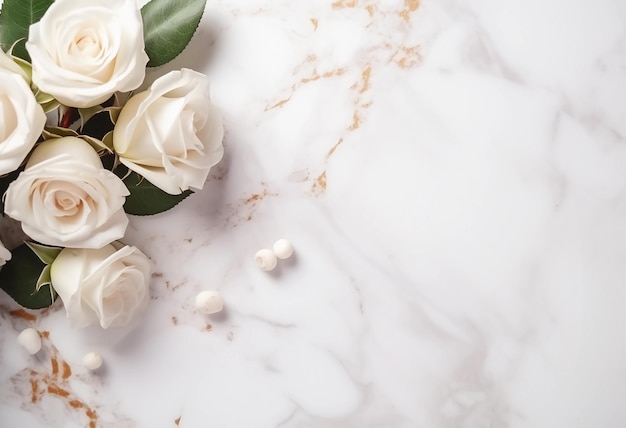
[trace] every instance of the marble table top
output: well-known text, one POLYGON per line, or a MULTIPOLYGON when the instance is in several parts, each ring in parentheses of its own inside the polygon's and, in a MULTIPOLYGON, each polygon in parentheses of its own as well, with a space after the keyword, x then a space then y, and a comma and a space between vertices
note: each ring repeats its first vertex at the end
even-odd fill
POLYGON ((204 188, 170 212, 149 218, 132 218, 126 242, 142 248, 156 263, 149 311, 134 327, 111 330, 69 328, 60 302, 44 312, 22 311, 3 293, 0 299, 0 427, 17 427, 410 428, 622 428, 626 426, 626 20, 626 3, 619 0, 574 1, 416 0, 217 0, 211 1, 191 47, 167 69, 190 67, 210 75, 213 101, 224 111, 226 154, 204 188), (296 255, 268 274, 255 267, 254 252, 285 236, 294 243, 296 255), (221 291, 227 308, 219 315, 205 316, 194 309, 195 294, 208 288, 221 291), (16 343, 17 333, 28 326, 44 332, 43 350, 29 357, 16 343), (82 355, 97 350, 106 362, 102 370, 90 374, 82 364, 82 355))

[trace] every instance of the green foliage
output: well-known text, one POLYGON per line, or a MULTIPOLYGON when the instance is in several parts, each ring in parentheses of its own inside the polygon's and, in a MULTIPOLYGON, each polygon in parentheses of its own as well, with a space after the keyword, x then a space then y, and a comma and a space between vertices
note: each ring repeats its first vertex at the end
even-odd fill
POLYGON ((30 24, 38 22, 53 2, 53 0, 3 0, 2 9, 0 12, 0 46, 5 53, 17 42, 21 42, 14 47, 13 55, 26 60, 30 59, 23 42, 28 38, 30 24))
POLYGON ((165 192, 154 185, 136 173, 128 170, 125 166, 121 165, 114 171, 123 180, 129 190, 130 194, 127 198, 124 207, 125 212, 129 214, 142 216, 157 214, 171 209, 191 194, 192 192, 188 190, 178 195, 172 195, 165 192))
POLYGON ((112 119, 110 109, 102 109, 102 110, 94 114, 85 121, 80 131, 81 134, 102 140, 106 134, 113 131, 114 127, 114 123, 112 119))
POLYGON ((55 247, 31 242, 24 243, 29 247, 32 252, 44 263, 48 265, 52 263, 61 251, 63 249, 60 247, 55 247))
POLYGON ((152 0, 141 9, 143 21, 145 48, 149 59, 148 66, 153 67, 165 64, 172 60, 182 52, 190 41, 198 26, 205 8, 206 0, 152 0))
POLYGON ((51 305, 56 297, 56 293, 51 290, 49 282, 49 267, 31 250, 27 244, 23 244, 12 251, 12 257, 0 270, 0 287, 16 301, 17 303, 26 308, 33 309, 39 309, 47 307, 51 305))
MULTIPOLYGON (((88 142, 101 156, 107 153, 113 153, 112 136, 114 125, 111 119, 112 112, 105 109, 90 117, 90 118, 79 132, 69 128, 57 127, 49 126, 43 130, 42 134, 45 140, 70 136, 82 139, 88 142)), ((0 189, 2 183, 0 178, 0 189)))

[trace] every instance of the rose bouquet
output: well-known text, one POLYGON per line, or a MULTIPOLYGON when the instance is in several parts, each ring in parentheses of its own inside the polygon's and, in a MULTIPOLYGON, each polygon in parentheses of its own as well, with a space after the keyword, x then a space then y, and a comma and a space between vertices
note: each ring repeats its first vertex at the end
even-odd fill
POLYGON ((122 243, 130 215, 152 215, 171 209, 195 189, 202 189, 211 167, 221 160, 223 132, 220 114, 210 101, 208 77, 190 69, 175 70, 158 77, 148 88, 140 92, 148 68, 164 65, 183 52, 198 27, 207 0, 152 0, 140 9, 135 0, 4 0, 0 14, 0 186, 2 215, 19 222, 26 240, 9 250, 0 242, 0 287, 22 306, 33 309, 49 307, 59 295, 71 324, 82 327, 97 322, 104 328, 124 325, 148 303, 152 264, 139 249, 122 243))

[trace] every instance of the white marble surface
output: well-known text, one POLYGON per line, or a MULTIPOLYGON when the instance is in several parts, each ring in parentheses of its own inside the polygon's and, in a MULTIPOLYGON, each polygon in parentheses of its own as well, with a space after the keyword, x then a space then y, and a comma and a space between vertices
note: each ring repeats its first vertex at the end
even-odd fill
POLYGON ((380 0, 299 1, 217 0, 209 4, 200 30, 190 49, 169 68, 185 66, 207 72, 213 80, 213 99, 226 115, 226 155, 204 189, 164 216, 133 218, 127 241, 143 248, 159 266, 152 284, 152 303, 146 316, 136 327, 111 331, 69 329, 61 304, 25 320, 4 294, 0 301, 0 427, 71 427, 360 428, 364 427, 489 428, 621 428, 626 426, 626 36, 626 3, 621 0, 438 0, 380 0), (255 268, 253 254, 282 236, 293 241, 297 255, 270 275, 255 268), (220 315, 197 314, 192 303, 198 291, 213 288, 222 291, 227 309, 220 315), (16 343, 17 333, 30 326, 48 334, 41 353, 31 358, 16 343), (105 368, 93 375, 82 366, 82 355, 94 349, 104 355, 105 368))

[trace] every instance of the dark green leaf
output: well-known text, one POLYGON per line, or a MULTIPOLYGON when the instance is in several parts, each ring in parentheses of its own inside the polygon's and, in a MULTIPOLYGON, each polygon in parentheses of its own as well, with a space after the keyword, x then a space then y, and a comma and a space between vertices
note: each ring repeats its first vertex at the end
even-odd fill
POLYGON ((192 193, 188 190, 178 195, 171 195, 158 188, 135 172, 129 172, 127 168, 121 165, 114 171, 123 180, 129 190, 130 194, 127 198, 124 207, 125 213, 136 215, 154 215, 171 209, 192 193))
POLYGON ((47 264, 46 264, 41 272, 37 282, 36 285, 36 291, 39 291, 43 286, 52 284, 51 283, 51 265, 47 264))
POLYGON ((205 8, 206 0, 152 0, 141 9, 143 21, 145 48, 149 59, 148 66, 153 67, 165 64, 172 60, 182 52, 190 41, 198 26, 205 8))
POLYGON ((26 244, 31 250, 43 263, 47 264, 51 264, 59 254, 63 248, 61 247, 57 247, 40 244, 33 242, 26 242, 26 244))
POLYGON ((22 40, 13 50, 14 55, 26 60, 30 59, 24 45, 24 41, 28 38, 29 30, 30 25, 39 21, 54 0, 3 0, 2 9, 0 12, 0 46, 5 53, 17 40, 22 40))
POLYGON ((118 159, 117 161, 116 155, 112 152, 105 152, 101 154, 100 155, 100 160, 102 161, 104 168, 110 171, 112 171, 117 164, 118 159))
POLYGON ((112 153, 112 149, 107 146, 102 140, 92 137, 88 135, 82 135, 79 137, 89 143, 100 156, 102 156, 107 153, 112 153))
MULTIPOLYGON (((108 148, 110 153, 114 153, 113 136, 113 131, 110 131, 103 137, 101 141, 102 141, 103 145, 107 147, 108 148)), ((112 168, 108 168, 106 169, 110 169, 112 168)))
POLYGON ((30 249, 27 245, 23 244, 12 251, 12 257, 0 270, 0 287, 18 303, 22 306, 31 309, 40 309, 50 306, 53 302, 50 285, 44 285, 36 292, 37 284, 46 265, 30 249))
POLYGON ((85 108, 79 108, 77 109, 80 117, 80 128, 84 127, 86 122, 91 119, 91 117, 102 110, 103 110, 103 108, 100 104, 96 106, 85 108))
POLYGON ((114 124, 111 119, 111 115, 109 111, 103 109, 97 113, 93 114, 85 123, 80 132, 81 134, 90 136, 97 139, 102 140, 106 134, 114 129, 114 124))

